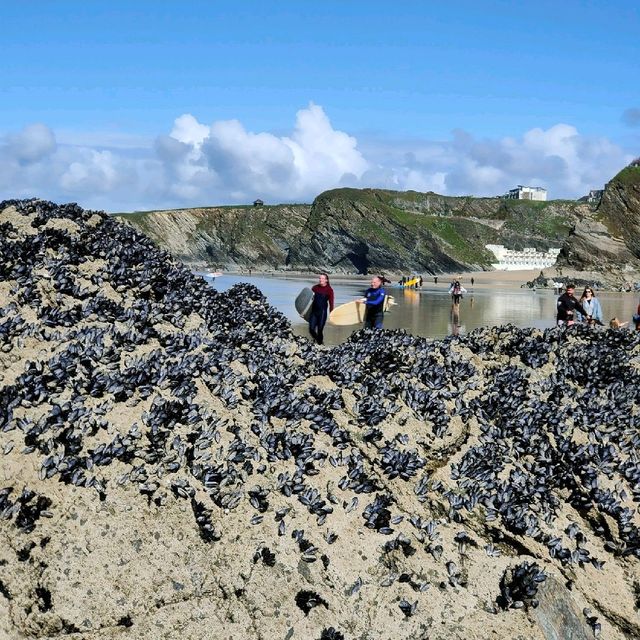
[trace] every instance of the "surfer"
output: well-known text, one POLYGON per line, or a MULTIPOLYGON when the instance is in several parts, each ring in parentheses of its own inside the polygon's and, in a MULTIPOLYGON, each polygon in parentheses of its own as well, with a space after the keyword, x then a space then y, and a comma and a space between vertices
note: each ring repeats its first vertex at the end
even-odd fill
POLYGON ((312 287, 312 291, 314 295, 309 320, 309 332, 317 344, 323 345, 323 330, 330 312, 334 310, 334 292, 330 284, 328 275, 323 273, 319 277, 319 283, 312 287))
POLYGON ((383 287, 383 277, 379 276, 374 276, 371 281, 371 287, 366 290, 365 297, 359 301, 367 305, 364 318, 364 328, 376 328, 381 329, 383 325, 384 302, 386 293, 383 287))

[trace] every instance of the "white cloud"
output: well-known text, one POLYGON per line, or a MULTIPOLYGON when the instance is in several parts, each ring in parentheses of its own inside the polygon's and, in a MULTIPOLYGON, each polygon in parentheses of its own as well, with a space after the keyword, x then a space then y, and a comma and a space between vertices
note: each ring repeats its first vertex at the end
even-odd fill
POLYGON ((182 182, 191 183, 194 176, 201 178, 208 176, 210 187, 244 201, 258 197, 271 200, 309 200, 323 190, 360 178, 368 164, 358 149, 356 139, 333 128, 323 109, 311 103, 308 108, 300 110, 297 114, 294 128, 290 136, 278 136, 265 132, 249 132, 238 120, 216 121, 209 127, 200 124, 191 116, 182 116, 177 120, 171 137, 188 144, 191 151, 182 157, 175 169, 182 182))
POLYGON ((54 133, 46 125, 38 123, 34 123, 23 128, 21 131, 7 135, 5 141, 7 152, 20 162, 31 163, 39 161, 52 153, 56 147, 56 143, 54 133))
POLYGON ((457 129, 446 140, 361 140, 334 128, 322 107, 312 103, 298 112, 289 135, 250 131, 238 120, 215 121, 206 125, 187 113, 175 119, 169 134, 160 134, 154 139, 128 134, 62 131, 60 137, 44 124, 32 124, 19 131, 0 135, 0 198, 40 196, 60 202, 74 200, 88 207, 122 210, 249 202, 258 196, 268 202, 311 201, 320 191, 341 186, 369 187, 436 192, 451 195, 473 194, 483 196, 500 194, 518 183, 545 186, 553 197, 576 198, 603 184, 632 159, 632 155, 604 137, 583 136, 573 125, 560 123, 546 129, 533 128, 518 137, 483 139, 457 129))

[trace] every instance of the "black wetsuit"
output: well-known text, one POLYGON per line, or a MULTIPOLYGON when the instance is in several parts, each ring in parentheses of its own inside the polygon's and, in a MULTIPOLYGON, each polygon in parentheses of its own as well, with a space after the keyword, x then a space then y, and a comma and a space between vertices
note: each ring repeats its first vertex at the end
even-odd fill
POLYGON ((366 303, 366 308, 364 322, 365 328, 382 328, 383 324, 383 319, 385 292, 383 287, 376 288, 370 287, 365 291, 366 303))
POLYGON ((589 315, 580 303, 574 296, 570 296, 565 292, 557 299, 557 317, 556 319, 558 324, 572 323, 575 322, 575 312, 576 310, 585 317, 589 315))
POLYGON ((323 344, 323 330, 326 323, 329 311, 333 310, 334 302, 334 293, 331 285, 323 286, 318 284, 311 288, 314 294, 311 311, 309 318, 309 330, 311 335, 317 344, 323 344))

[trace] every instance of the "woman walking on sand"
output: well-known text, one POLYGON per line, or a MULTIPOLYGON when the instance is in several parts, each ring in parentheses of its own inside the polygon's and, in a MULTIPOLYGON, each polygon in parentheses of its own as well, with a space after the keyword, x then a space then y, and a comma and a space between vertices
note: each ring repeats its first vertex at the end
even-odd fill
POLYGON ((319 277, 319 282, 311 288, 314 295, 309 320, 309 332, 318 345, 323 345, 323 330, 329 314, 334 309, 334 292, 330 284, 328 275, 323 273, 319 277))
POLYGON ((591 318, 588 322, 585 317, 578 311, 576 311, 576 320, 579 322, 586 322, 589 324, 603 324, 603 316, 600 301, 595 296, 592 288, 586 286, 579 301, 583 308, 591 318))
POLYGON ((456 280, 451 283, 449 290, 449 294, 451 295, 453 304, 458 305, 464 293, 466 293, 466 289, 462 286, 459 280, 456 280))

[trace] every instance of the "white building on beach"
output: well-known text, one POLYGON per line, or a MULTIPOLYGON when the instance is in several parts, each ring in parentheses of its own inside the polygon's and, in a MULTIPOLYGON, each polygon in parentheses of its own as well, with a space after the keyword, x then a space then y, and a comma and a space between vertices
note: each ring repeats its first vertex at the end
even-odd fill
POLYGON ((507 199, 520 199, 538 201, 547 201, 547 190, 541 187, 534 187, 519 185, 514 189, 509 190, 503 197, 507 199))
POLYGON ((500 245, 488 244, 484 246, 491 251, 497 257, 497 262, 491 265, 497 270, 521 270, 542 269, 550 267, 556 263, 560 250, 559 248, 551 248, 544 252, 530 247, 526 247, 521 251, 512 250, 500 245))

